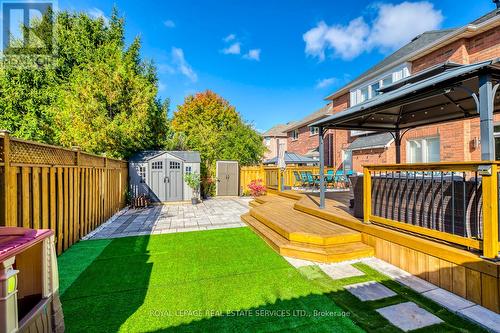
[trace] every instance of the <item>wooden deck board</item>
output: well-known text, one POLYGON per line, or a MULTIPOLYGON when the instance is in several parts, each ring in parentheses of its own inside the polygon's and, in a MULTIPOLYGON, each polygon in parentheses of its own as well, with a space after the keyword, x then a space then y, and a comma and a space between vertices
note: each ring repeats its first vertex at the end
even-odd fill
POLYGON ((293 209, 293 202, 281 203, 271 202, 251 209, 251 215, 289 240, 306 243, 324 245, 353 242, 361 241, 361 233, 350 229, 298 211, 293 209))
POLYGON ((371 256, 374 256, 374 249, 366 244, 359 242, 329 245, 326 246, 295 242, 290 241, 262 223, 248 213, 242 216, 242 220, 246 223, 270 245, 276 251, 283 255, 301 259, 318 261, 323 262, 336 262, 371 256))

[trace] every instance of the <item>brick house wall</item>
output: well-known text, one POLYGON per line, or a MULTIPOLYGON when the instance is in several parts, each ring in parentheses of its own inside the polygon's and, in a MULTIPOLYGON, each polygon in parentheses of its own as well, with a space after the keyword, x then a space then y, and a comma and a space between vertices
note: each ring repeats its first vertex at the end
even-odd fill
MULTIPOLYGON (((480 160, 480 145, 477 145, 480 135, 478 118, 474 118, 436 125, 425 126, 408 131, 401 140, 401 163, 407 163, 407 145, 409 140, 419 139, 427 137, 440 137, 440 161, 475 161, 480 160)), ((500 27, 496 27, 469 38, 463 38, 446 45, 411 62, 411 73, 414 74, 431 67, 447 61, 463 64, 469 64, 492 59, 500 57, 500 27)), ((395 148, 393 143, 389 149, 362 150, 353 152, 352 166, 355 171, 361 172, 363 164, 395 163, 395 148)), ((342 169, 342 150, 347 148, 355 138, 350 136, 350 131, 342 130, 329 130, 328 134, 332 137, 333 146, 327 149, 332 157, 325 161, 326 165, 342 169)), ((305 126, 299 130, 299 140, 291 141, 290 132, 288 140, 288 150, 303 154, 317 146, 318 142, 317 136, 309 137, 309 127, 305 126)), ((332 102, 332 113, 338 112, 348 107, 350 94, 346 93, 332 102)), ((495 115, 495 121, 500 121, 500 115, 495 115)), ((325 146, 325 158, 327 155, 327 151, 325 146)))

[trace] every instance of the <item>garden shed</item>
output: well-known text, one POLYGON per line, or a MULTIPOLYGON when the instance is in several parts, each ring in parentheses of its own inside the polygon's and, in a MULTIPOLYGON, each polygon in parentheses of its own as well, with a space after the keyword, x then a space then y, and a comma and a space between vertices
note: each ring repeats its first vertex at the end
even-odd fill
POLYGON ((200 154, 196 151, 174 151, 152 150, 138 152, 129 159, 129 172, 131 192, 132 196, 148 195, 153 202, 166 202, 191 200, 193 196, 193 190, 184 182, 184 175, 188 173, 200 173, 200 154))

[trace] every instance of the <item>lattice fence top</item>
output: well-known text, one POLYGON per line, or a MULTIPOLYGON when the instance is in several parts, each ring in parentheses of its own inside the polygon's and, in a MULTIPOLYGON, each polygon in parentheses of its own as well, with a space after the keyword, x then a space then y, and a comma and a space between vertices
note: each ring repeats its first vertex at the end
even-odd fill
POLYGON ((105 158, 99 156, 86 153, 81 153, 80 156, 80 165, 83 166, 100 167, 104 167, 105 165, 105 158))
POLYGON ((127 167, 127 163, 125 161, 113 159, 108 159, 107 164, 108 167, 113 168, 123 168, 127 167))
MULTIPOLYGON (((115 168, 127 168, 128 162, 123 160, 108 158, 84 152, 78 152, 77 148, 71 149, 35 142, 10 137, 9 154, 9 162, 17 164, 57 166, 72 166, 95 167, 102 168, 106 167, 115 168)), ((0 135, 0 162, 6 162, 4 153, 5 145, 5 138, 0 135)))
POLYGON ((10 143, 10 163, 34 164, 57 165, 76 165, 76 152, 66 149, 48 145, 28 142, 16 139, 12 139, 10 143))

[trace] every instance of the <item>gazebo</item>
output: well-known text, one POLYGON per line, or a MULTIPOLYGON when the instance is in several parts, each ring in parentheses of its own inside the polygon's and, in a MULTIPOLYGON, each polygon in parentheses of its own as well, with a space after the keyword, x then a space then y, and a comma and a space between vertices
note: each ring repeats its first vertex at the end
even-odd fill
MULTIPOLYGON (((315 122, 309 126, 319 127, 320 177, 320 208, 324 208, 325 196, 323 133, 328 129, 365 130, 380 132, 390 132, 394 139, 396 150, 396 165, 381 168, 384 172, 392 170, 411 180, 415 177, 415 185, 417 172, 429 171, 431 177, 435 177, 433 171, 443 169, 443 163, 423 164, 408 166, 403 170, 397 166, 401 163, 401 139, 409 129, 422 126, 476 117, 480 118, 481 163, 447 163, 446 170, 453 172, 474 172, 482 177, 482 244, 472 244, 482 248, 484 257, 494 259, 498 258, 498 183, 497 164, 495 160, 494 123, 493 114, 500 111, 500 105, 495 105, 500 77, 500 61, 496 59, 473 64, 465 65, 446 63, 433 67, 401 80, 379 90, 379 95, 367 101, 315 122)), ((372 175, 370 168, 364 167, 364 216, 365 222, 374 221, 389 224, 394 223, 372 215, 371 189, 372 175)), ((467 246, 471 246, 471 241, 460 238, 450 238, 467 246)))

